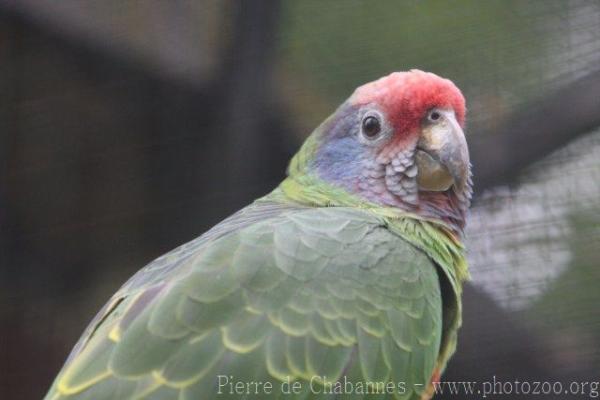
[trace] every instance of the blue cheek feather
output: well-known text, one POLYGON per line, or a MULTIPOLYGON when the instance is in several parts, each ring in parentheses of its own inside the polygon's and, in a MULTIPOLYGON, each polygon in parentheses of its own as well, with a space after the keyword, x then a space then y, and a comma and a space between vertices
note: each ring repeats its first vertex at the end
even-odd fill
POLYGON ((351 190, 357 178, 361 176, 366 148, 353 137, 346 136, 333 138, 326 140, 318 151, 313 165, 318 175, 326 181, 346 188, 351 190))

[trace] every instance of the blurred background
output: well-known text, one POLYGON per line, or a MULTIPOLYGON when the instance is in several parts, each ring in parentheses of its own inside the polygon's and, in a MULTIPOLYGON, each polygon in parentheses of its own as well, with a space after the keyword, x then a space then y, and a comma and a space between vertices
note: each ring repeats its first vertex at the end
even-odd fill
POLYGON ((476 193, 468 230, 468 245, 473 281, 465 291, 465 320, 457 356, 451 361, 445 380, 531 379, 568 382, 600 379, 600 1, 282 1, 154 1, 0 0, 0 399, 37 399, 42 396, 89 320, 126 278, 152 259, 189 240, 276 185, 283 178, 287 161, 310 131, 359 85, 395 70, 424 69, 454 80, 468 98, 468 135, 474 167, 476 193))

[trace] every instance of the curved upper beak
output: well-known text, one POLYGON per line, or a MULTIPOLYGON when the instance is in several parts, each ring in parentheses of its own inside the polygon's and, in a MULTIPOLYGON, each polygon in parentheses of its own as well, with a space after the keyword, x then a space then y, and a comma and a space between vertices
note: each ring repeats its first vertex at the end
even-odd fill
POLYGON ((462 190, 468 179, 470 159, 468 149, 464 134, 452 110, 440 110, 441 118, 437 121, 428 123, 423 127, 420 138, 417 144, 417 150, 415 156, 418 169, 417 182, 421 190, 432 191, 444 191, 453 186, 462 190))

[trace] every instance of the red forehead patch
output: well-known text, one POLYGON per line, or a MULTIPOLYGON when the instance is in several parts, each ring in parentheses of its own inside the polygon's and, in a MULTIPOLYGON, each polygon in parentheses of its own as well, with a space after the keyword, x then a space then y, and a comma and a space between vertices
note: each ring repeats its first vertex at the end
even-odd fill
POLYGON ((350 98, 350 102, 354 104, 363 104, 374 103, 379 105, 400 132, 408 132, 420 126, 421 120, 429 109, 436 107, 453 109, 460 125, 464 126, 465 115, 466 111, 464 98, 461 92, 452 81, 440 77, 434 74, 418 70, 413 70, 406 72, 396 72, 359 87, 350 98))

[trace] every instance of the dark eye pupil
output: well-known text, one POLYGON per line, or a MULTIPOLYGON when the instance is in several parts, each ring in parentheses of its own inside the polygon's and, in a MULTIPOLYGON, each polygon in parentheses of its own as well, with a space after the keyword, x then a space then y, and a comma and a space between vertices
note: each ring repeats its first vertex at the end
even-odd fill
POLYGON ((432 121, 436 121, 439 120, 440 116, 440 113, 436 111, 434 111, 430 114, 430 118, 432 121))
POLYGON ((380 132, 381 128, 378 119, 372 116, 368 116, 370 117, 365 118, 363 122, 363 131, 365 135, 366 136, 370 138, 374 137, 380 132))

